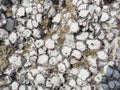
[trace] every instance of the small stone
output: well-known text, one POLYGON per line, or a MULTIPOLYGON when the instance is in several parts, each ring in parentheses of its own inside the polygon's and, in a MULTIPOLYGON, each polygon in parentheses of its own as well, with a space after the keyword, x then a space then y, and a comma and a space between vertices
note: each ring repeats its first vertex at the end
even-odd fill
POLYGON ((119 79, 120 78, 120 74, 118 70, 114 70, 113 75, 114 78, 119 79))
POLYGON ((113 74, 114 70, 114 69, 107 65, 105 66, 104 67, 104 72, 107 76, 111 76, 113 74))
POLYGON ((23 32, 23 36, 27 38, 28 36, 29 38, 32 33, 32 31, 28 29, 25 29, 23 32))
POLYGON ((9 40, 12 42, 10 43, 15 43, 17 39, 17 34, 14 32, 12 32, 9 37, 9 40))
POLYGON ((83 86, 82 89, 83 90, 92 90, 91 86, 89 85, 85 85, 87 86, 83 86))
POLYGON ((32 23, 33 27, 36 27, 34 28, 38 27, 38 22, 35 20, 33 20, 32 23))
POLYGON ((82 32, 81 34, 76 36, 76 39, 79 40, 85 41, 88 37, 88 34, 90 33, 86 32, 82 32))
POLYGON ((44 42, 41 38, 40 40, 36 40, 35 42, 35 46, 38 48, 42 47, 44 44, 44 42))
POLYGON ((26 10, 26 14, 28 14, 32 13, 32 7, 27 7, 26 10))
POLYGON ((55 23, 59 23, 61 20, 61 14, 59 13, 53 18, 52 22, 55 23))
POLYGON ((51 49, 53 49, 55 46, 55 44, 53 40, 49 39, 48 38, 45 42, 45 44, 46 48, 51 49))
POLYGON ((80 10, 79 15, 79 16, 83 18, 87 17, 87 16, 89 12, 88 10, 80 10))
POLYGON ((19 83, 15 81, 11 84, 11 86, 12 90, 17 90, 19 86, 19 83))
POLYGON ((69 68, 70 66, 70 64, 68 60, 66 59, 64 59, 63 63, 65 64, 66 68, 69 68))
POLYGON ((114 36, 115 35, 111 32, 109 33, 108 33, 106 37, 109 41, 112 40, 113 40, 114 36))
POLYGON ((28 29, 32 29, 33 27, 31 19, 29 19, 28 18, 27 23, 26 25, 28 29))
POLYGON ((72 87, 75 87, 76 85, 76 81, 73 79, 71 79, 68 84, 72 87))
POLYGON ((108 55, 104 52, 106 51, 98 51, 97 54, 99 59, 106 60, 108 59, 108 55))
POLYGON ((61 51, 64 56, 67 57, 70 55, 72 49, 70 47, 64 46, 63 46, 61 51))
POLYGON ((103 89, 105 90, 109 90, 109 86, 106 84, 102 84, 103 89))
POLYGON ((111 81, 107 84, 109 84, 109 87, 113 89, 115 86, 115 85, 114 81, 111 81))
POLYGON ((37 38, 38 38, 42 37, 40 35, 40 30, 37 29, 33 29, 33 36, 37 38))
POLYGON ((38 64, 46 64, 48 61, 48 56, 46 55, 40 55, 37 61, 38 64))
POLYGON ((36 17, 37 22, 40 23, 42 22, 42 14, 37 14, 36 17))
POLYGON ((38 74, 36 77, 37 82, 38 80, 39 85, 40 83, 43 84, 45 83, 45 79, 43 75, 42 74, 38 74))
POLYGON ((86 49, 86 45, 83 43, 85 42, 79 41, 76 43, 76 48, 81 51, 84 51, 86 49))
POLYGON ((70 25, 70 32, 75 33, 77 33, 79 29, 78 23, 74 21, 74 23, 73 21, 70 25))
POLYGON ((14 19, 9 18, 7 19, 7 23, 5 27, 5 28, 9 31, 13 30, 15 23, 14 19))
POLYGON ((72 53, 71 57, 72 56, 73 56, 77 59, 80 59, 81 57, 82 56, 80 51, 78 50, 73 50, 72 53))
POLYGON ((85 80, 90 76, 90 72, 86 69, 82 68, 84 69, 81 69, 78 75, 78 76, 81 80, 85 80))
POLYGON ((26 90, 26 87, 23 85, 22 84, 19 88, 19 90, 26 90))
POLYGON ((50 80, 53 85, 58 86, 59 86, 60 82, 60 78, 56 76, 53 76, 50 80))
POLYGON ((65 72, 66 68, 64 64, 63 63, 59 63, 58 66, 58 70, 61 72, 65 72))
POLYGON ((5 38, 8 37, 8 32, 3 29, 0 29, 0 40, 5 38))
POLYGON ((102 80, 102 76, 104 76, 100 73, 96 73, 98 74, 94 77, 94 80, 98 83, 100 83, 102 80))
POLYGON ((49 64, 52 65, 56 65, 58 63, 56 58, 55 57, 51 57, 49 60, 49 64))
POLYGON ((115 80, 114 82, 117 87, 119 87, 120 86, 120 82, 115 80))
POLYGON ((17 16, 20 16, 21 17, 25 15, 25 8, 23 7, 19 7, 21 8, 18 8, 17 12, 17 16))
POLYGON ((17 55, 18 54, 13 54, 13 55, 9 57, 9 62, 14 65, 20 67, 22 65, 21 56, 17 55))
POLYGON ((101 17, 100 20, 102 22, 107 21, 109 19, 109 15, 107 13, 103 12, 101 17))
POLYGON ((87 8, 86 7, 89 5, 87 4, 81 4, 80 6, 79 4, 78 10, 82 10, 87 8))
POLYGON ((88 46, 91 50, 98 50, 100 48, 101 44, 99 40, 87 40, 86 42, 88 46))

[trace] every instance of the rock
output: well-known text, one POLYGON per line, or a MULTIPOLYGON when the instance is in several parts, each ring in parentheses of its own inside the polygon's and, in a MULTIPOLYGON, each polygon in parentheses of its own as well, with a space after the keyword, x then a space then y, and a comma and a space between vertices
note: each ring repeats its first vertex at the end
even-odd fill
POLYGON ((79 41, 77 42, 76 43, 76 48, 81 51, 84 51, 86 49, 86 45, 83 43, 85 42, 79 41))
POLYGON ((87 86, 82 87, 82 90, 92 90, 92 89, 90 85, 85 85, 87 86))
POLYGON ((32 13, 32 7, 26 7, 25 11, 26 9, 26 14, 28 14, 32 13))
POLYGON ((28 19, 26 25, 28 29, 33 29, 33 27, 31 19, 28 19))
POLYGON ((96 63, 97 58, 96 57, 92 57, 90 54, 87 58, 87 60, 91 66, 97 66, 97 61, 96 63))
POLYGON ((72 53, 71 57, 72 56, 76 58, 76 59, 80 59, 82 56, 80 51, 78 50, 73 50, 72 53))
POLYGON ((26 29, 23 31, 23 35, 25 38, 30 37, 30 36, 32 33, 32 31, 28 29, 26 29))
POLYGON ((19 90, 26 90, 25 87, 26 89, 25 85, 20 85, 19 88, 19 90))
POLYGON ((83 18, 87 17, 87 16, 89 12, 88 10, 80 10, 79 15, 79 16, 83 18))
POLYGON ((19 87, 19 83, 15 81, 11 84, 11 86, 12 90, 17 90, 19 87))
POLYGON ((78 10, 82 10, 87 8, 86 7, 89 5, 87 4, 81 4, 80 6, 79 4, 78 10))
POLYGON ((64 46, 63 46, 61 51, 64 56, 67 57, 70 55, 72 49, 70 47, 64 46))
POLYGON ((49 60, 49 64, 52 65, 56 65, 58 63, 56 58, 55 57, 51 57, 49 60))
POLYGON ((105 90, 109 90, 109 86, 106 84, 102 84, 103 89, 105 90))
POLYGON ((53 18, 52 22, 55 23, 59 23, 61 20, 61 14, 60 13, 56 14, 57 15, 53 18))
POLYGON ((40 23, 42 22, 42 14, 37 14, 36 17, 37 22, 40 23))
POLYGON ((3 29, 0 29, 0 40, 5 38, 8 37, 8 32, 3 29))
POLYGON ((60 78, 56 75, 57 76, 53 76, 50 80, 53 85, 58 86, 60 85, 60 78))
POLYGON ((25 15, 25 8, 24 7, 20 7, 19 9, 18 7, 17 14, 16 15, 21 17, 25 15))
POLYGON ((79 27, 77 21, 76 23, 75 21, 71 23, 70 26, 70 32, 75 33, 77 33, 79 31, 79 27))
POLYGON ((55 44, 53 40, 51 39, 47 39, 46 41, 45 39, 45 44, 46 48, 51 49, 53 49, 55 46, 55 44))
POLYGON ((40 55, 37 61, 38 64, 46 64, 48 61, 48 56, 44 54, 45 55, 40 55))
POLYGON ((14 29, 15 23, 14 19, 8 18, 7 21, 7 23, 5 27, 8 31, 12 31, 14 29))
POLYGON ((73 79, 71 79, 68 84, 72 87, 75 87, 76 85, 76 81, 73 79))
POLYGON ((45 83, 45 79, 43 75, 41 74, 37 74, 36 78, 35 78, 38 82, 40 84, 44 84, 45 83))
POLYGON ((85 41, 88 37, 89 32, 88 34, 88 32, 83 32, 75 37, 77 38, 75 39, 85 41))
POLYGON ((114 70, 114 69, 107 65, 105 66, 104 67, 104 71, 105 75, 110 76, 113 74, 114 70))
POLYGON ((36 29, 33 29, 33 33, 32 33, 35 38, 40 38, 41 37, 40 34, 40 30, 36 29))
POLYGON ((14 65, 20 67, 22 64, 21 58, 22 60, 21 56, 17 55, 18 54, 13 54, 13 55, 9 57, 9 62, 14 65))
POLYGON ((86 69, 82 68, 84 69, 81 69, 78 75, 78 76, 81 80, 85 80, 90 76, 90 72, 86 69))
POLYGON ((101 44, 99 40, 87 40, 86 42, 88 46, 91 50, 98 50, 100 48, 101 44))
POLYGON ((58 66, 58 70, 61 72, 65 72, 66 68, 64 64, 63 63, 59 63, 58 66))
POLYGON ((109 17, 108 13, 104 12, 103 12, 101 17, 100 20, 102 22, 106 21, 110 18, 109 17))
POLYGON ((44 49, 40 48, 38 50, 39 55, 44 54, 46 53, 44 49))
POLYGON ((34 28, 38 27, 38 22, 35 20, 33 20, 32 23, 33 27, 36 27, 34 28))
POLYGON ((17 34, 14 32, 13 32, 9 35, 9 39, 11 43, 15 43, 17 39, 17 34))
POLYGON ((108 83, 109 87, 113 89, 115 86, 115 85, 114 81, 111 81, 108 83))
POLYGON ((120 74, 118 70, 114 70, 113 75, 113 76, 115 79, 119 79, 120 78, 120 74))
POLYGON ((36 40, 35 42, 35 46, 38 48, 42 47, 44 44, 44 42, 41 38, 40 40, 36 40))
POLYGON ((107 53, 104 52, 106 51, 98 51, 97 54, 99 59, 106 60, 108 59, 108 57, 107 53))

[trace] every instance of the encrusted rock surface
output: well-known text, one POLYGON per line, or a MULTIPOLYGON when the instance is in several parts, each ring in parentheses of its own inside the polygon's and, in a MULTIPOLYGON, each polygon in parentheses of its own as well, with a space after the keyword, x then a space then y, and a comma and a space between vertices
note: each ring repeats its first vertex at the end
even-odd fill
POLYGON ((0 0, 0 90, 120 90, 120 0, 0 0))

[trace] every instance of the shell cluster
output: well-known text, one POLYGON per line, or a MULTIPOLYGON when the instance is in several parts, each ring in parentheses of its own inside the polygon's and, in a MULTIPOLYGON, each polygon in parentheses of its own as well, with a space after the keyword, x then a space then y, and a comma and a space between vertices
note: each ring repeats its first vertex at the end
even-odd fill
POLYGON ((0 90, 119 90, 120 88, 120 34, 120 0, 0 0, 0 90))

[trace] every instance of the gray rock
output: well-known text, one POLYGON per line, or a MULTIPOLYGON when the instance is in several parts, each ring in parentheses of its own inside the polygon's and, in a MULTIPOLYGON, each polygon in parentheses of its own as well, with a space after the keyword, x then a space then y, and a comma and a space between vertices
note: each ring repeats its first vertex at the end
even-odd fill
POLYGON ((12 31, 15 25, 15 20, 10 18, 8 18, 7 21, 7 23, 5 27, 8 31, 12 31))
POLYGON ((109 87, 113 89, 115 86, 115 85, 114 81, 111 81, 107 84, 109 84, 109 87))
POLYGON ((113 76, 115 79, 119 79, 120 77, 120 73, 116 70, 114 70, 113 76))
POLYGON ((102 84, 103 90, 109 90, 109 86, 106 84, 102 84))

